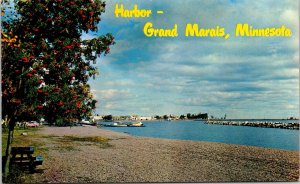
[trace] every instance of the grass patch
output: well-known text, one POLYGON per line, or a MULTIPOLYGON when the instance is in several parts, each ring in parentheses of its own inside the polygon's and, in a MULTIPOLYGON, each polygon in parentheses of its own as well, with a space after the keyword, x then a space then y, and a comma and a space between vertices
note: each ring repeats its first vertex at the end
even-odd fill
MULTIPOLYGON (((36 148, 37 148, 43 145, 37 140, 38 136, 37 131, 41 129, 39 128, 28 128, 24 129, 22 128, 16 127, 13 134, 13 141, 12 146, 33 146, 36 148), (20 135, 23 133, 28 134, 26 135, 20 135)), ((5 155, 5 152, 7 144, 8 132, 6 131, 2 131, 2 155, 5 155)), ((45 152, 38 149, 34 149, 37 154, 40 154, 39 151, 43 152, 45 152)))
MULTIPOLYGON (((40 155, 44 157, 42 158, 46 158, 47 156, 48 149, 38 132, 41 128, 22 128, 16 127, 13 134, 13 141, 11 146, 13 147, 32 146, 34 147, 34 155, 40 155)), ((8 177, 6 182, 9 183, 24 183, 24 181, 31 176, 27 174, 18 168, 17 167, 13 167, 8 177)), ((5 154, 7 144, 8 132, 7 130, 2 130, 2 156, 6 155, 5 154)))
MULTIPOLYGON (((101 148, 108 148, 113 146, 109 143, 109 139, 104 137, 98 136, 79 137, 73 136, 65 136, 47 135, 43 135, 39 134, 40 127, 36 128, 25 128, 27 129, 16 127, 14 131, 14 135, 13 140, 12 147, 29 146, 34 146, 34 155, 39 155, 43 156, 44 160, 47 160, 48 156, 48 151, 53 149, 58 151, 65 152, 72 151, 85 148, 81 146, 97 146, 101 148)), ((35 180, 35 175, 31 175, 17 169, 17 168, 12 170, 10 177, 8 179, 7 183, 28 183, 35 180)), ((6 146, 7 142, 8 131, 4 130, 2 133, 2 155, 5 155, 6 146)), ((84 181, 91 182, 84 178, 83 178, 81 179, 84 181)))
POLYGON ((107 148, 112 146, 113 145, 109 144, 109 139, 104 137, 98 136, 81 137, 69 136, 65 136, 62 138, 66 141, 75 141, 80 142, 95 143, 102 148, 107 148))
POLYGON ((8 136, 7 138, 8 135, 6 134, 5 136, 2 132, 2 141, 1 139, 2 143, 2 156, 5 155, 5 154, 7 143, 8 136))
POLYGON ((12 169, 7 178, 5 182, 8 183, 14 184, 17 183, 24 183, 24 181, 25 173, 21 171, 18 167, 12 167, 12 169))
POLYGON ((72 151, 77 150, 75 145, 74 142, 67 140, 62 139, 64 138, 58 137, 52 137, 52 141, 53 140, 55 139, 56 143, 55 141, 55 145, 58 145, 54 148, 57 150, 64 151, 72 151))
MULTIPOLYGON (((83 137, 69 136, 64 136, 48 135, 44 135, 39 137, 50 140, 52 141, 53 149, 61 151, 71 151, 78 150, 79 147, 76 144, 76 142, 82 142, 84 143, 83 146, 86 146, 95 145, 100 147, 101 148, 107 148, 113 146, 108 143, 109 141, 109 139, 104 137, 98 136, 83 137)), ((81 145, 78 145, 82 147, 82 143, 81 145)))
POLYGON ((59 136, 53 135, 42 135, 41 138, 52 139, 53 140, 57 138, 59 138, 59 136))

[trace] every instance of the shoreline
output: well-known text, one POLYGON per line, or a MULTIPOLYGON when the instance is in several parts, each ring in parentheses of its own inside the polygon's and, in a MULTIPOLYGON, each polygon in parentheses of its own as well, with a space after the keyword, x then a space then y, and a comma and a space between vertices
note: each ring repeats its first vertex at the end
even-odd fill
POLYGON ((200 141, 164 139, 159 138, 137 137, 123 133, 100 129, 90 126, 83 126, 81 127, 43 127, 38 133, 41 135, 43 144, 48 150, 46 158, 42 167, 42 174, 38 173, 33 175, 34 181, 39 182, 67 182, 71 183, 100 182, 208 182, 277 181, 298 181, 299 175, 299 151, 294 151, 220 143, 216 143, 200 141), (73 146, 72 149, 62 149, 65 145, 64 136, 72 136, 80 137, 95 136, 100 136, 107 137, 112 147, 101 148, 94 143, 86 142, 70 142, 67 146, 73 146))
POLYGON ((168 138, 150 137, 145 136, 131 135, 130 133, 124 132, 113 131, 114 130, 101 129, 104 130, 111 131, 111 132, 116 133, 125 134, 132 137, 137 138, 153 139, 156 140, 162 140, 169 141, 167 140, 182 141, 189 141, 197 143, 211 143, 222 144, 235 146, 248 147, 259 148, 266 149, 277 150, 288 151, 295 152, 299 152, 300 155, 300 150, 295 150, 285 149, 275 148, 259 146, 248 145, 236 144, 232 143, 218 142, 207 141, 197 140, 179 139, 172 138, 168 138))
MULTIPOLYGON (((178 141, 186 141, 198 143, 214 144, 220 144, 236 146, 247 147, 260 148, 265 149, 278 150, 294 152, 299 152, 300 155, 300 150, 294 150, 275 148, 259 146, 245 145, 239 144, 235 144, 220 142, 205 141, 197 140, 179 139, 166 138, 154 137, 141 136, 133 135, 127 132, 121 132, 105 129, 99 129, 99 128, 95 126, 85 125, 84 125, 80 127, 82 127, 95 128, 99 130, 103 130, 104 131, 100 133, 103 135, 105 135, 112 138, 112 139, 119 138, 129 137, 143 139, 153 139, 157 141, 173 141, 171 140, 178 141)), ((72 132, 64 134, 67 136, 68 135, 73 135, 72 132)), ((64 127, 54 127, 57 128, 66 128, 64 127)))
POLYGON ((220 122, 194 122, 190 121, 182 122, 184 121, 164 122, 143 122, 146 128, 138 129, 132 129, 128 127, 110 127, 100 126, 99 128, 112 131, 126 133, 130 135, 135 136, 154 138, 163 138, 177 140, 183 140, 204 141, 231 144, 262 147, 265 148, 269 148, 295 151, 299 150, 299 142, 297 141, 299 138, 299 126, 295 127, 294 123, 285 124, 275 123, 270 125, 269 123, 262 123, 258 124, 249 122, 230 122, 226 121, 220 122), (158 128, 162 132, 157 132, 156 128, 158 128))
MULTIPOLYGON (((167 138, 153 137, 142 136, 132 135, 129 133, 125 132, 121 132, 105 129, 99 129, 98 127, 89 125, 83 125, 81 126, 76 126, 79 128, 85 128, 101 130, 101 137, 103 134, 105 138, 106 135, 107 137, 112 139, 128 137, 142 139, 152 139, 158 141, 173 141, 171 140, 178 141, 185 141, 198 143, 215 144, 221 144, 228 145, 245 147, 249 147, 274 150, 278 150, 294 152, 299 152, 300 155, 300 150, 294 150, 275 148, 258 146, 235 144, 220 142, 203 141, 199 140, 178 139, 167 138)), ((53 134, 50 135, 69 136, 78 135, 79 132, 77 130, 75 131, 68 131, 64 133, 64 135, 61 134, 61 132, 57 132, 58 129, 65 129, 70 127, 55 127, 53 126, 48 128, 53 128, 53 134)), ((93 133, 88 135, 91 136, 96 136, 96 135, 93 130, 93 133)), ((72 127, 70 130, 74 129, 76 127, 72 127)), ((87 136, 87 134, 82 134, 83 136, 87 136)))
MULTIPOLYGON (((101 136, 103 135, 113 140, 114 139, 123 138, 127 137, 126 138, 132 137, 130 138, 147 139, 152 139, 158 141, 185 141, 197 143, 216 144, 221 144, 228 145, 245 147, 256 148, 266 149, 273 150, 279 150, 293 152, 299 152, 300 155, 300 150, 293 150, 276 148, 266 147, 249 145, 235 144, 231 143, 217 142, 206 141, 196 140, 178 139, 166 138, 153 137, 141 136, 131 135, 130 133, 126 132, 121 132, 105 129, 99 129, 98 127, 94 126, 86 125, 82 125, 84 126, 79 126, 77 127, 82 127, 94 129, 101 130, 101 136)), ((70 131, 65 134, 65 136, 76 135, 80 132, 76 131, 74 132, 70 131)), ((51 127, 54 128, 70 128, 68 127, 51 127)), ((57 134, 54 133, 53 135, 57 135, 61 136, 61 135, 59 131, 57 134)), ((96 134, 92 133, 91 136, 96 136, 96 134)), ((87 134, 83 134, 84 136, 87 134)), ((73 126, 72 129, 74 128, 73 126)))

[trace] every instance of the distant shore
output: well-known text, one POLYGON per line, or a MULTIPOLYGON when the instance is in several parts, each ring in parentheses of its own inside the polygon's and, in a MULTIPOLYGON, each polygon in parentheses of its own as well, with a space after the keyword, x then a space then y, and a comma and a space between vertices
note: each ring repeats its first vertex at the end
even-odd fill
POLYGON ((41 167, 42 173, 36 173, 32 175, 33 182, 66 182, 70 183, 103 182, 239 182, 246 181, 250 182, 267 181, 298 181, 299 175, 299 152, 255 147, 206 142, 186 141, 153 138, 135 137, 123 133, 119 133, 88 126, 80 127, 44 127, 39 131, 41 144, 45 146, 48 150, 44 163, 41 167), (112 147, 102 148, 93 143, 84 142, 77 142, 67 143, 73 146, 72 149, 61 149, 64 145, 64 136, 75 136, 79 137, 96 136, 102 136, 110 139, 109 143, 112 147))
POLYGON ((100 122, 105 122, 122 121, 141 121, 145 122, 160 121, 275 121, 279 122, 284 121, 298 121, 299 123, 299 119, 173 119, 169 120, 163 119, 152 119, 148 120, 109 120, 111 121, 103 120, 97 120, 100 122))
MULTIPOLYGON (((198 121, 206 123, 204 124, 221 125, 242 126, 247 126, 263 128, 277 128, 284 129, 299 130, 299 124, 298 120, 294 119, 293 120, 275 119, 190 119, 188 120, 152 120, 142 121, 145 122, 160 122, 164 121, 169 122, 176 121, 174 122, 183 121, 198 121)), ((105 124, 101 124, 101 120, 96 124, 100 125, 104 125, 105 127, 105 124)), ((128 122, 123 120, 118 122, 128 122)), ((106 122, 104 121, 102 121, 102 122, 106 122)))

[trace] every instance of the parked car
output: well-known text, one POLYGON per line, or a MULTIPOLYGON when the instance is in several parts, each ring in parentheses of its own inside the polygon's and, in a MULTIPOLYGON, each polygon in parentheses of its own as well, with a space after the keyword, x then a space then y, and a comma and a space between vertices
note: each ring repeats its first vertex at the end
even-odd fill
POLYGON ((29 121, 31 122, 26 122, 25 126, 26 124, 26 127, 37 127, 41 125, 35 121, 29 121))

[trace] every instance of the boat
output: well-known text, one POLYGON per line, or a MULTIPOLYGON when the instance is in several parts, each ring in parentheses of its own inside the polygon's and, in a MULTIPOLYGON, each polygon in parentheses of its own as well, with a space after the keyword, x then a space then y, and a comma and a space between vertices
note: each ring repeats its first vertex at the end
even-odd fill
POLYGON ((85 124, 91 124, 90 121, 83 119, 82 119, 80 123, 85 124))
POLYGON ((102 124, 103 126, 108 127, 127 127, 128 125, 121 122, 115 122, 112 124, 102 124))
POLYGON ((142 122, 132 123, 125 123, 119 122, 115 122, 112 124, 101 124, 101 126, 108 127, 145 127, 145 126, 142 122))
POLYGON ((90 120, 83 119, 78 123, 81 125, 94 125, 96 124, 89 121, 90 120))
POLYGON ((136 122, 138 123, 134 123, 127 125, 130 127, 145 127, 145 125, 141 122, 136 122))

